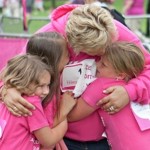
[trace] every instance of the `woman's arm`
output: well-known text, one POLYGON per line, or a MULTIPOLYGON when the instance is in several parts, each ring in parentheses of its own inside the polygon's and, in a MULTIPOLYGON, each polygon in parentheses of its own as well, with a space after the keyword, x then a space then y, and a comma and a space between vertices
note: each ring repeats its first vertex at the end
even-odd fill
POLYGON ((135 44, 140 47, 144 54, 145 58, 145 66, 143 72, 137 77, 129 81, 128 84, 122 87, 123 86, 113 86, 109 88, 106 88, 105 90, 109 95, 102 99, 101 98, 99 103, 98 101, 98 105, 103 106, 104 109, 106 110, 110 109, 108 108, 113 105, 115 109, 115 111, 111 112, 112 114, 119 111, 131 100, 131 101, 135 101, 140 103, 144 103, 146 104, 150 102, 150 60, 150 53, 147 52, 149 51, 146 51, 138 37, 131 31, 127 28, 117 21, 115 21, 116 27, 117 25, 118 32, 119 38, 118 36, 118 41, 126 41, 131 42, 135 44))
MULTIPOLYGON (((29 111, 36 108, 30 103, 25 100, 21 95, 21 93, 14 88, 8 88, 7 90, 7 94, 6 92, 4 98, 3 96, 3 101, 10 112, 15 115, 18 116, 25 115, 23 116, 32 115, 32 113, 33 112, 29 111)), ((1 94, 3 95, 3 90, 1 94)))
POLYGON ((97 106, 99 106, 105 111, 109 112, 109 114, 113 114, 120 111, 123 108, 129 103, 129 96, 126 90, 123 86, 112 86, 108 88, 103 91, 103 93, 107 94, 108 95, 98 101, 97 106), (109 109, 112 105, 114 108, 114 110, 113 111, 109 109))

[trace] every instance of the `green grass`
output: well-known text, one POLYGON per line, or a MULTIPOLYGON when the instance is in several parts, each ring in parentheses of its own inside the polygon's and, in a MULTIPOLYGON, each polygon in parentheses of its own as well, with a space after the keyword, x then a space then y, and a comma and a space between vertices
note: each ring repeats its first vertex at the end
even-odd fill
MULTIPOLYGON (((49 14, 52 9, 52 5, 51 0, 44 0, 44 10, 45 11, 41 12, 37 10, 33 9, 33 11, 31 15, 31 17, 28 22, 28 32, 26 33, 31 34, 35 33, 39 28, 40 28, 45 25, 49 22, 51 21, 49 20, 40 20, 30 19, 33 18, 46 18, 48 19, 49 14)), ((16 33, 14 34, 19 33, 17 34, 21 33, 24 33, 23 24, 22 20, 20 19, 11 19, 8 17, 3 17, 3 18, 2 22, 1 27, 4 33, 16 33)), ((56 7, 65 3, 67 1, 65 0, 56 0, 56 7)))
MULTIPOLYGON (((52 4, 50 0, 44 0, 44 7, 45 11, 44 12, 40 12, 36 10, 33 11, 32 16, 33 17, 41 17, 48 18, 49 15, 52 9, 52 4)), ((36 21, 32 20, 29 25, 29 31, 27 32, 32 33, 33 33, 39 29, 41 27, 49 22, 50 21, 44 21, 46 20, 42 21, 43 20, 39 21, 36 21)), ((57 7, 64 4, 67 0, 56 0, 56 7, 57 7)))
MULTIPOLYGON (((23 30, 22 21, 20 20, 11 20, 7 18, 6 17, 3 21, 2 27, 4 32, 9 33, 21 33, 25 32, 23 30)), ((41 17, 46 18, 48 18, 48 14, 49 15, 52 8, 52 5, 51 0, 44 0, 44 9, 46 9, 42 12, 35 10, 33 10, 32 15, 33 18, 37 18, 38 17, 43 18, 41 17)), ((51 20, 30 20, 28 23, 28 33, 31 34, 35 32, 40 28, 49 22, 51 20)), ((115 0, 114 5, 114 6, 119 12, 123 12, 122 11, 124 5, 124 1, 122 0, 115 0)), ((65 3, 68 0, 56 0, 56 7, 65 3)), ((141 28, 142 31, 145 32, 146 24, 146 19, 143 19, 143 22, 141 28)), ((147 1, 147 0, 145 0, 145 9, 146 11, 147 1)))

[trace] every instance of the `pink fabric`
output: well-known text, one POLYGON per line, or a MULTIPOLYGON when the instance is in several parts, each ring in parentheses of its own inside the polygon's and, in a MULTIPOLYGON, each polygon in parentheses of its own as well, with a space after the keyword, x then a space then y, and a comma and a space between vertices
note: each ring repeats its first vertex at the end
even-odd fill
MULTIPOLYGON (((124 86, 128 92, 130 99, 134 100, 143 101, 143 103, 147 103, 150 98, 150 75, 149 77, 150 71, 150 55, 143 49, 145 57, 145 68, 142 74, 137 78, 130 81, 128 85, 124 86)), ((80 121, 72 123, 69 123, 69 128, 67 133, 66 136, 74 139, 83 141, 86 140, 86 141, 91 140, 97 140, 101 138, 101 134, 103 130, 103 127, 101 126, 101 122, 97 121, 96 123, 95 121, 95 126, 93 129, 93 122, 97 117, 98 119, 97 114, 94 115, 89 117, 92 117, 81 121, 80 121)), ((79 5, 64 5, 59 7, 52 13, 51 23, 48 24, 39 30, 38 32, 42 32, 55 31, 60 32, 65 38, 65 26, 69 16, 72 10, 78 6, 79 5)), ((142 46, 142 45, 138 38, 129 30, 120 23, 116 21, 115 21, 119 34, 118 40, 123 41, 127 41, 136 43, 138 45, 142 46)), ((82 60, 89 57, 88 55, 81 53, 80 55, 76 56, 71 47, 68 45, 71 58, 69 59, 74 60, 82 60)), ((1 59, 3 60, 1 64, 3 68, 3 66, 8 58, 8 55, 10 59, 10 56, 8 53, 3 57, 1 57, 3 55, 7 53, 0 53, 1 55, 0 54, 1 59)), ((13 53, 13 55, 20 52, 12 51, 12 46, 11 44, 10 51, 9 51, 11 55, 13 53)), ((4 45, 3 48, 7 47, 10 41, 7 43, 5 43, 5 47, 4 45)), ((15 49, 17 47, 21 47, 17 45, 15 45, 15 49)))
POLYGON ((135 100, 139 102, 145 103, 145 104, 150 102, 150 75, 149 77, 150 71, 150 54, 144 48, 141 42, 138 37, 136 37, 134 33, 129 30, 119 22, 117 21, 115 21, 116 27, 117 25, 118 32, 119 38, 118 36, 118 41, 127 41, 132 42, 138 46, 142 48, 145 58, 145 67, 143 72, 137 77, 129 81, 129 82, 125 87, 129 95, 130 99, 131 100, 135 101, 135 100))
MULTIPOLYGON (((130 104, 129 104, 119 112, 113 115, 110 115, 106 112, 100 109, 96 110, 98 111, 100 116, 98 117, 102 118, 106 131, 108 140, 111 146, 112 146, 112 150, 143 150, 149 150, 150 132, 150 128, 149 130, 141 131, 133 114, 130 107, 130 104)), ((90 106, 94 107, 94 110, 96 108, 96 104, 99 100, 100 99, 104 97, 103 90, 108 87, 112 85, 121 85, 125 84, 124 81, 115 81, 114 79, 100 78, 96 80, 91 84, 89 86, 86 90, 82 96, 82 97, 90 106)))
POLYGON ((3 133, 2 137, 0 140, 0 149, 3 150, 8 150, 6 149, 13 150, 32 150, 37 148, 38 150, 39 145, 37 139, 36 141, 32 133, 32 132, 36 130, 44 127, 49 125, 46 118, 42 108, 40 99, 39 98, 34 96, 35 97, 23 97, 33 104, 36 108, 32 113, 34 114, 32 116, 24 117, 17 117, 11 114, 5 106, 6 105, 2 104, 0 106, 0 117, 1 119, 6 121, 6 126, 3 133))
MULTIPOLYGON (((55 96, 54 96, 50 103, 44 108, 44 112, 48 121, 49 124, 52 129, 53 126, 54 118, 56 114, 57 108, 56 109, 57 103, 57 101, 55 96)), ((60 141, 56 144, 56 145, 55 149, 58 150, 68 150, 68 149, 65 144, 63 140, 62 140, 60 141)))
MULTIPOLYGON (((133 0, 133 3, 129 9, 127 10, 126 15, 140 15, 144 14, 144 0, 133 0)), ((126 0, 125 3, 128 1, 129 0, 126 0)))
MULTIPOLYGON (((134 100, 141 101, 144 103, 148 103, 150 99, 150 75, 149 77, 150 71, 150 55, 146 51, 142 45, 142 44, 136 35, 133 33, 127 28, 117 21, 115 21, 119 36, 118 37, 118 41, 124 41, 133 42, 141 47, 142 47, 145 57, 145 68, 142 74, 137 78, 130 81, 128 85, 125 86, 131 100, 134 100)), ((98 119, 97 114, 93 115, 90 116, 90 117, 80 121, 76 122, 69 123, 69 127, 66 136, 69 138, 75 139, 80 141, 84 141, 97 140, 101 138, 100 136, 103 131, 103 128, 100 121, 98 119), (93 121, 94 123, 94 129, 93 126, 93 121), (98 120, 97 122, 95 121, 98 120)), ((51 22, 40 29, 38 32, 41 32, 56 31, 60 33, 65 37, 66 36, 65 31, 65 29, 66 23, 70 14, 72 10, 79 6, 80 5, 64 5, 59 7, 55 10, 54 11, 51 16, 51 22)), ((74 53, 72 48, 68 44, 70 55, 70 59, 71 61, 78 60, 82 60, 89 57, 88 55, 82 53, 77 56, 74 53)))
POLYGON ((51 127, 53 127, 54 118, 56 114, 56 101, 57 101, 55 96, 54 96, 51 101, 52 102, 49 102, 47 106, 44 108, 44 112, 50 126, 51 127))
POLYGON ((14 56, 20 53, 22 53, 22 46, 23 48, 27 40, 26 38, 0 38, 0 70, 6 65, 7 61, 13 57, 14 56))

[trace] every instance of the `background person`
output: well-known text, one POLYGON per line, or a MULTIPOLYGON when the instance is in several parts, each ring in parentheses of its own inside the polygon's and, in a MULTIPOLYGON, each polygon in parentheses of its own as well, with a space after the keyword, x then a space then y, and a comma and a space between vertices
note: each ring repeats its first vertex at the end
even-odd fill
MULTIPOLYGON (((128 16, 132 15, 130 16, 135 15, 141 15, 145 14, 144 0, 125 0, 124 3, 123 14, 128 15, 126 16, 130 15, 128 16)), ((137 18, 133 18, 131 19, 126 19, 126 22, 130 29, 136 34, 138 35, 136 36, 140 36, 139 37, 143 42, 148 40, 146 39, 147 38, 143 35, 141 31, 142 19, 137 18)))

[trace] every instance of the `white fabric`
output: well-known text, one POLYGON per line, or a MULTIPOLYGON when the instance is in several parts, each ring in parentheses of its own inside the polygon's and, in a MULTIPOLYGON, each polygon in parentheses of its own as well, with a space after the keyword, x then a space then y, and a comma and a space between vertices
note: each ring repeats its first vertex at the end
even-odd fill
POLYGON ((61 88, 62 92, 64 92, 68 90, 73 92, 74 93, 74 97, 78 97, 83 93, 86 88, 88 84, 95 80, 96 66, 95 60, 93 59, 87 59, 80 62, 75 62, 65 66, 65 67, 62 73, 61 80, 61 88))

